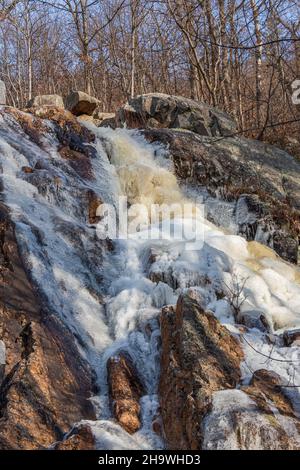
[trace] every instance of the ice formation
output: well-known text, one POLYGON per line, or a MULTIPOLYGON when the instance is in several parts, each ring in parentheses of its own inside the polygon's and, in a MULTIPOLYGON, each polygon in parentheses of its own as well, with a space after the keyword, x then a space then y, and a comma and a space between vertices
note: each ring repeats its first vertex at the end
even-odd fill
MULTIPOLYGON (((235 227, 227 220, 227 230, 217 227, 192 210, 183 218, 180 212, 173 214, 172 225, 188 232, 195 216, 201 226, 204 239, 200 245, 191 249, 189 240, 174 240, 169 235, 161 239, 148 239, 149 229, 159 232, 159 226, 148 226, 143 217, 140 232, 130 234, 129 239, 115 240, 115 251, 103 254, 94 226, 87 224, 84 206, 81 196, 84 190, 93 189, 103 201, 116 205, 118 196, 127 196, 130 204, 144 203, 148 208, 152 204, 189 202, 192 194, 181 189, 161 148, 149 144, 135 131, 97 128, 89 124, 96 136, 95 146, 98 156, 92 160, 95 179, 91 181, 79 180, 57 152, 57 143, 51 134, 44 136, 44 150, 31 142, 21 129, 7 114, 0 117, 0 151, 3 174, 5 201, 11 210, 19 246, 33 280, 48 304, 63 320, 78 338, 78 347, 97 373, 100 395, 93 398, 99 419, 91 423, 100 449, 162 448, 164 444, 152 430, 151 424, 158 407, 157 387, 159 374, 159 329, 158 318, 162 306, 176 303, 179 294, 186 288, 195 287, 201 290, 208 308, 234 333, 239 333, 229 301, 216 294, 242 285, 241 313, 259 311, 264 315, 273 335, 300 326, 300 275, 298 269, 279 259, 274 253, 255 242, 249 243, 229 230, 235 227), (131 437, 113 420, 109 407, 106 377, 106 360, 120 350, 128 351, 148 392, 142 399, 142 428, 131 437), (38 180, 21 172, 21 167, 28 165, 33 167, 38 160, 44 162, 38 180), (61 181, 59 186, 52 183, 54 174, 61 181), (149 264, 149 253, 154 253, 154 259, 149 264)), ((267 343, 259 330, 253 327, 246 335, 243 344, 246 356, 243 366, 243 379, 246 384, 255 369, 260 369, 265 359, 255 349, 277 358, 288 358, 293 362, 275 362, 269 359, 268 366, 277 372, 290 384, 292 374, 294 383, 300 384, 300 348, 287 348, 267 343)), ((222 397, 228 401, 228 393, 220 393, 214 400, 215 414, 222 407, 222 397)), ((218 200, 210 204, 210 211, 219 210, 218 200)), ((235 400, 242 403, 246 398, 235 393, 235 400)))

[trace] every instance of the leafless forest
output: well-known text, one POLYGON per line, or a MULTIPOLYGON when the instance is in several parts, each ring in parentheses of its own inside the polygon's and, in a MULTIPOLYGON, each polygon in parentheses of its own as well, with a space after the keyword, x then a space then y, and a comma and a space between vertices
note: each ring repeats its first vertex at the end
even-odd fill
POLYGON ((229 112, 237 119, 240 131, 247 135, 285 145, 292 145, 299 134, 299 107, 293 103, 292 96, 295 80, 300 79, 300 0, 67 0, 0 0, 0 73, 7 86, 9 104, 22 108, 33 95, 40 94, 67 94, 70 89, 79 89, 95 96, 101 100, 103 111, 111 111, 132 96, 153 91, 186 96, 209 103, 229 112))

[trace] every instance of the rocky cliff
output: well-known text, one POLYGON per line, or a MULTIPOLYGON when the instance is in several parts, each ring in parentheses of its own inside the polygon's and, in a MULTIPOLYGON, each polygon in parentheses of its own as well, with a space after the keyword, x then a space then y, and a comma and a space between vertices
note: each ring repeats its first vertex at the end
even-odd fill
MULTIPOLYGON (((209 449, 300 449, 299 401, 300 273, 298 269, 300 166, 291 156, 271 146, 239 137, 231 117, 213 108, 178 97, 152 94, 134 99, 98 127, 100 119, 78 117, 57 105, 59 96, 35 99, 26 112, 7 107, 0 107, 1 198, 0 220, 0 449, 6 449, 209 449), (205 202, 206 214, 198 218, 205 237, 201 246, 191 249, 186 239, 146 238, 149 230, 157 227, 138 206, 149 208, 151 204, 192 202, 197 197, 205 202), (103 215, 99 210, 105 202, 116 209, 119 196, 127 196, 127 209, 137 210, 141 225, 138 233, 128 233, 128 238, 98 237, 103 215)), ((192 217, 199 217, 192 213, 185 216, 174 215, 173 227, 189 228, 192 217)), ((80 102, 91 103, 90 115, 98 103, 79 93, 74 95, 77 113, 83 113, 80 102)))

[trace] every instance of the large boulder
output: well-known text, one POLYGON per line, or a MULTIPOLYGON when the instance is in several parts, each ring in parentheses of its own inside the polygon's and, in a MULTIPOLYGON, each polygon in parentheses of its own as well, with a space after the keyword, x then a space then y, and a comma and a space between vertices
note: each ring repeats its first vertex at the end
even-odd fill
POLYGON ((116 120, 117 126, 121 127, 125 126, 131 128, 179 128, 189 130, 201 135, 210 136, 217 136, 230 135, 236 132, 236 124, 231 116, 202 102, 198 102, 179 96, 171 96, 159 93, 149 93, 129 100, 127 104, 119 109, 116 116, 116 120))
MULTIPOLYGON (((268 246, 273 249, 282 257, 290 262, 297 263, 300 231, 300 163, 283 150, 262 142, 241 137, 222 137, 218 138, 201 136, 191 132, 172 129, 147 129, 142 132, 148 141, 162 144, 167 150, 166 155, 173 160, 175 173, 184 183, 196 185, 207 190, 209 195, 233 203, 236 221, 237 233, 241 234, 248 240, 255 240, 268 246)), ((217 226, 220 222, 212 213, 208 215, 217 226)))
POLYGON ((162 312, 161 319, 162 350, 161 363, 161 372, 159 390, 163 425, 168 447, 172 449, 193 450, 201 448, 203 437, 201 426, 202 419, 211 408, 213 392, 220 390, 235 388, 241 377, 240 364, 243 358, 243 352, 238 342, 225 327, 221 325, 211 312, 207 312, 191 295, 187 294, 180 297, 177 304, 176 310, 171 307, 165 307, 162 312))
POLYGON ((6 105, 6 89, 5 84, 1 79, 0 81, 0 105, 6 105))
POLYGON ((50 94, 52 95, 38 95, 33 98, 28 102, 27 107, 30 108, 34 107, 36 108, 46 106, 58 108, 64 108, 64 104, 63 99, 60 95, 54 94, 50 94))
POLYGON ((99 104, 99 100, 81 91, 72 91, 67 97, 65 103, 67 109, 77 116, 82 115, 87 115, 91 116, 99 104))
POLYGON ((203 449, 214 450, 300 450, 300 436, 299 432, 300 424, 291 402, 281 385, 283 381, 279 374, 262 369, 254 373, 249 385, 233 390, 222 390, 215 393, 212 402, 212 408, 206 417, 203 424, 204 432, 203 449))
POLYGON ((161 372, 159 390, 163 430, 168 448, 179 450, 221 449, 228 450, 252 450, 259 449, 268 450, 300 449, 300 421, 294 408, 289 390, 283 385, 287 382, 274 371, 261 369, 254 372, 248 384, 244 385, 241 375, 241 365, 246 364, 249 358, 240 341, 241 335, 233 336, 211 312, 205 310, 205 300, 193 294, 192 289, 179 297, 176 309, 169 306, 163 309, 161 319, 162 352, 161 359, 161 372))

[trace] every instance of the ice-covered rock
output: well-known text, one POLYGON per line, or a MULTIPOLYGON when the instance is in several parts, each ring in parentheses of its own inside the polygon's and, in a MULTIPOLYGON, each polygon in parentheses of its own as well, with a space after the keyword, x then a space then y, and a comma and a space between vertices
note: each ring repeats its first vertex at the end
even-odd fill
MULTIPOLYGON (((149 142, 162 144, 166 149, 166 153, 173 162, 176 174, 186 186, 192 186, 207 191, 219 199, 236 203, 235 212, 237 231, 249 240, 256 240, 275 249, 277 253, 285 259, 294 263, 298 262, 300 215, 300 163, 290 155, 276 147, 261 142, 240 137, 224 137, 217 138, 197 135, 193 132, 182 131, 175 129, 153 129, 145 129, 143 133, 149 142)), ((210 218, 217 224, 222 221, 222 217, 210 214, 210 218)))

